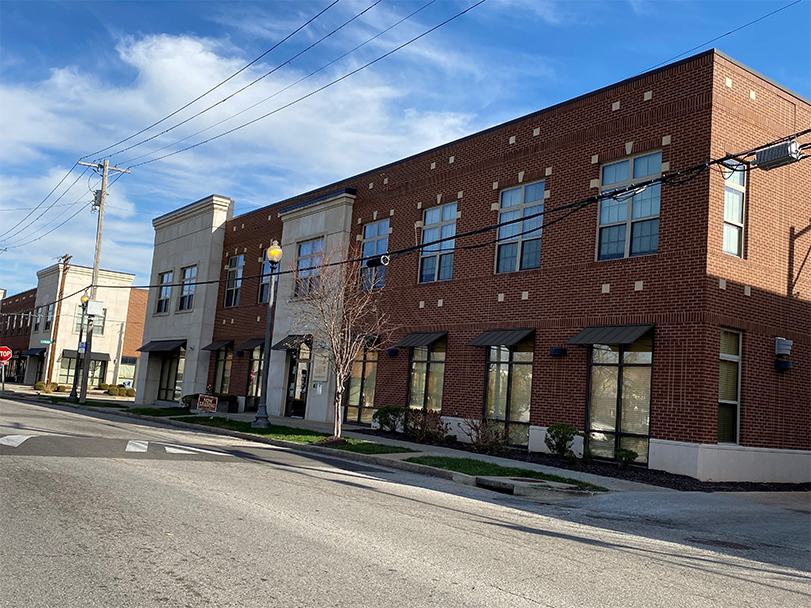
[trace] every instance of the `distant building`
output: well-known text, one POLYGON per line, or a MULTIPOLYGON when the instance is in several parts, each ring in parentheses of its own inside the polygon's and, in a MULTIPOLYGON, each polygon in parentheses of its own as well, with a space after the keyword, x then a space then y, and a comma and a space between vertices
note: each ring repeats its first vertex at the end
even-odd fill
MULTIPOLYGON (((0 306, 1 329, 0 343, 13 349, 13 357, 7 373, 13 381, 29 384, 47 380, 64 385, 72 385, 77 358, 79 331, 81 324, 81 297, 92 281, 92 269, 60 262, 37 272, 37 287, 5 298, 0 306)), ((104 303, 104 317, 94 319, 89 385, 94 387, 101 383, 134 385, 139 356, 137 349, 142 339, 148 291, 129 288, 135 275, 101 269, 96 299, 104 303)))
POLYGON ((302 300, 290 273, 280 276, 272 344, 264 344, 269 274, 261 254, 274 238, 284 247, 283 267, 317 276, 322 253, 338 243, 361 246, 365 255, 428 245, 396 257, 373 278, 399 331, 386 353, 369 352, 357 362, 345 394, 344 417, 348 422, 370 424, 374 409, 390 403, 440 412, 461 441, 463 420, 486 418, 503 427, 513 445, 544 452, 547 427, 568 422, 583 432, 574 450, 611 460, 621 448, 636 451, 638 464, 708 480, 807 481, 811 478, 811 275, 801 261, 811 245, 811 160, 765 171, 744 160, 694 173, 677 185, 654 185, 574 211, 568 205, 595 194, 662 176, 773 141, 811 126, 811 103, 714 49, 439 147, 233 218, 231 200, 214 196, 158 218, 151 284, 167 284, 150 293, 145 333, 149 364, 140 367, 138 400, 148 403, 201 392, 238 396, 240 410, 252 410, 265 386, 270 414, 330 421, 335 379, 307 336, 296 333, 293 307, 302 300), (272 347, 269 378, 263 379, 262 353, 272 347), (220 286, 193 285, 196 280, 220 279, 220 286), (474 235, 433 243, 477 230, 474 235))

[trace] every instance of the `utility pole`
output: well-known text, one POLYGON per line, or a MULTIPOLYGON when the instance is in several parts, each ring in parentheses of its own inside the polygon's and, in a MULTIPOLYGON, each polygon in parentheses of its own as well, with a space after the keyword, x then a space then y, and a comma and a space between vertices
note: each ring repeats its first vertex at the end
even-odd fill
MULTIPOLYGON (((101 190, 97 192, 97 198, 94 204, 98 206, 98 220, 94 262, 90 295, 91 302, 96 300, 97 291, 103 228, 103 222, 107 190, 108 174, 110 170, 117 171, 121 173, 130 173, 129 169, 110 168, 108 159, 104 159, 102 163, 86 163, 79 160, 78 164, 102 170, 102 179, 101 190)), ((82 381, 79 402, 85 403, 88 383, 92 344, 94 318, 95 314, 90 314, 92 307, 88 304, 88 322, 86 344, 82 373, 82 381)), ((78 363, 78 352, 77 354, 77 365, 78 363)))
POLYGON ((48 364, 46 370, 46 382, 51 383, 56 354, 55 350, 57 347, 59 324, 66 279, 72 255, 66 254, 58 259, 58 268, 61 268, 61 275, 59 281, 59 286, 56 305, 50 334, 51 342, 48 346, 48 364))

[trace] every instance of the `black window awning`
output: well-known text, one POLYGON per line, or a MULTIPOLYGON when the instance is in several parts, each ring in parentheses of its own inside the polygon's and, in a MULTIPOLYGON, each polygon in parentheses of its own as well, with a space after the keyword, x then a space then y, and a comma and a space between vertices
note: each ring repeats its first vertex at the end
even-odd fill
POLYGON ((311 342, 313 336, 309 334, 291 334, 271 347, 272 350, 293 350, 306 343, 311 342))
POLYGON ((24 356, 38 356, 43 354, 46 350, 46 348, 33 348, 20 353, 24 356))
POLYGON ((443 331, 439 332, 416 332, 407 334, 392 346, 392 348, 400 348, 423 347, 429 346, 447 335, 447 331, 443 331))
POLYGON ((171 340, 151 341, 136 350, 140 352, 168 352, 176 350, 186 345, 186 339, 180 340, 171 340))
POLYGON ((264 344, 264 338, 254 338, 246 341, 237 346, 236 346, 235 350, 240 351, 245 351, 252 350, 264 344))
POLYGON ((567 341, 566 344, 571 345, 614 344, 630 344, 634 342, 654 327, 653 323, 643 325, 619 325, 589 326, 567 341))
POLYGON ((535 332, 535 328, 524 328, 520 329, 496 329, 484 331, 465 345, 470 346, 479 347, 500 346, 512 346, 520 342, 525 338, 535 332))
MULTIPOLYGON (((91 352, 90 355, 91 360, 100 361, 110 361, 110 357, 108 353, 91 352)), ((73 359, 77 358, 78 354, 77 350, 68 350, 66 349, 62 351, 62 357, 65 358, 73 359)))
POLYGON ((201 349, 202 350, 211 351, 215 351, 233 344, 234 340, 220 340, 218 341, 214 341, 201 349))

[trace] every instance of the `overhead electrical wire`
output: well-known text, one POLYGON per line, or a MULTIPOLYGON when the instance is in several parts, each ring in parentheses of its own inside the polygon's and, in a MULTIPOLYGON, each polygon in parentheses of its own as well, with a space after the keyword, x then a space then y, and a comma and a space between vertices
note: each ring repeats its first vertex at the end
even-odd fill
POLYGON ((438 0, 431 0, 424 5, 355 47, 303 77, 259 101, 232 115, 196 132, 147 153, 129 159, 122 164, 129 164, 188 140, 229 121, 251 110, 283 93, 320 72, 393 29, 435 3, 438 0))
POLYGON ((376 0, 375 2, 359 13, 358 13, 342 24, 284 62, 249 83, 236 91, 189 117, 162 131, 122 149, 113 152, 108 155, 110 157, 117 155, 160 137, 165 134, 168 133, 226 102, 290 63, 339 31, 351 23, 382 2, 384 0, 376 0))
POLYGON ((486 0, 480 0, 474 4, 424 32, 371 61, 324 85, 270 112, 217 135, 192 145, 170 153, 145 161, 131 165, 129 168, 133 168, 156 162, 175 155, 198 147, 256 123, 312 96, 340 82, 382 60, 427 35, 440 28, 486 2, 486 0))
POLYGON ((234 73, 216 85, 160 120, 121 140, 111 145, 84 156, 80 160, 95 156, 130 140, 160 124, 187 108, 234 78, 267 55, 306 27, 331 8, 337 4, 340 0, 335 0, 329 5, 263 53, 234 73))

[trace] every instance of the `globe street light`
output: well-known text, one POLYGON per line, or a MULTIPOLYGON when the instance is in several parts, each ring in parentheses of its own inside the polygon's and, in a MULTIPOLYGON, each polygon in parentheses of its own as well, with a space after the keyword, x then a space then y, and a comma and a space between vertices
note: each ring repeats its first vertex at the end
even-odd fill
POLYGON ((262 367, 260 390, 260 398, 255 419, 251 423, 251 428, 270 428, 267 410, 267 399, 268 377, 270 357, 270 349, 272 322, 272 310, 275 294, 275 276, 277 267, 282 257, 283 252, 275 238, 265 253, 266 260, 270 263, 269 288, 268 305, 262 367))
POLYGON ((75 365, 73 382, 71 391, 68 397, 68 401, 73 402, 77 402, 78 400, 77 388, 79 381, 79 377, 82 359, 80 352, 83 340, 83 332, 85 321, 85 313, 87 308, 87 304, 90 299, 88 295, 86 294, 81 297, 81 318, 79 334, 79 344, 77 348, 77 356, 75 365))

